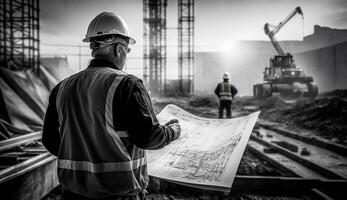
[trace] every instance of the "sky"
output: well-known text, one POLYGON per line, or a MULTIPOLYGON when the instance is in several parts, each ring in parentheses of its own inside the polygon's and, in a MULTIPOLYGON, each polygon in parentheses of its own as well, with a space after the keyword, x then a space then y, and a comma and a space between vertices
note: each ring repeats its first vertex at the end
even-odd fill
MULTIPOLYGON (((202 44, 217 44, 224 41, 235 40, 268 40, 263 31, 263 27, 266 22, 276 25, 288 15, 295 7, 300 6, 304 13, 304 36, 313 33, 313 25, 317 24, 323 26, 342 29, 347 28, 347 0, 195 0, 195 37, 197 45, 202 44)), ((132 33, 137 40, 139 44, 142 44, 143 13, 142 0, 45 0, 41 0, 40 3, 41 12, 40 16, 41 28, 41 38, 43 42, 58 43, 67 43, 80 44, 88 25, 92 18, 103 11, 111 11, 116 12, 122 16, 126 21, 132 33)), ((293 40, 302 39, 302 21, 300 17, 296 15, 281 31, 278 40, 293 40)), ((177 0, 168 0, 167 17, 169 29, 177 27, 177 0)), ((175 42, 170 40, 171 35, 177 35, 176 30, 172 29, 168 31, 168 42, 175 42)))
MULTIPOLYGON (((195 0, 195 38, 194 42, 196 51, 216 51, 226 49, 236 40, 269 40, 265 34, 263 28, 265 23, 276 25, 298 6, 301 7, 304 13, 304 21, 297 15, 275 36, 279 40, 302 40, 304 36, 309 35, 313 33, 313 26, 317 25, 340 29, 347 29, 347 0, 195 0)), ((63 52, 68 53, 72 51, 77 54, 79 50, 75 48, 55 47, 44 45, 49 44, 89 45, 81 41, 86 33, 89 22, 99 13, 105 11, 115 12, 122 16, 127 23, 131 33, 138 43, 133 46, 133 56, 141 56, 143 33, 143 11, 142 0, 40 0, 40 26, 41 24, 40 36, 43 54, 57 54, 63 52)), ((167 23, 168 29, 167 34, 168 54, 177 54, 177 29, 177 0, 168 0, 167 15, 167 23)), ((88 48, 82 48, 81 53, 88 55, 89 51, 88 48)))

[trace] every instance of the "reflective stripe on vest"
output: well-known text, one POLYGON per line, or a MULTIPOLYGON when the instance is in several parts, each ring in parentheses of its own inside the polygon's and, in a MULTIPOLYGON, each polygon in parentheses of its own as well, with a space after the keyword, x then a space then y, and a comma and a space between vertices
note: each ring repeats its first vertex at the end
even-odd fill
POLYGON ((106 100, 105 109, 105 117, 106 127, 108 132, 113 139, 119 151, 120 152, 127 157, 129 161, 131 160, 130 156, 122 142, 120 138, 120 137, 125 136, 124 132, 119 132, 118 135, 114 128, 113 123, 114 123, 113 118, 113 112, 114 114, 113 105, 113 100, 114 94, 120 82, 125 76, 124 74, 119 74, 115 79, 111 85, 108 92, 106 100))
POLYGON ((139 159, 130 161, 122 162, 99 163, 94 163, 86 161, 75 161, 59 159, 58 162, 58 168, 60 168, 79 171, 85 171, 93 173, 101 173, 119 171, 128 171, 136 169, 146 164, 146 158, 144 157, 139 159))
POLYGON ((231 90, 229 83, 223 82, 219 84, 221 84, 219 95, 220 93, 220 100, 228 101, 232 101, 232 97, 231 90))

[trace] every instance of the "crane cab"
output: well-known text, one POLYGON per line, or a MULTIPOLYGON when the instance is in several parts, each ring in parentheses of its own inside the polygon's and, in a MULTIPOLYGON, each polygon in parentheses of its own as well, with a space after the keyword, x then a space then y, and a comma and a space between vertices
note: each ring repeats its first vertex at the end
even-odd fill
POLYGON ((307 77, 306 76, 301 68, 296 68, 293 57, 292 55, 288 53, 287 55, 277 55, 270 59, 270 67, 266 67, 265 69, 264 76, 264 81, 270 81, 274 82, 279 81, 298 81, 305 77, 307 77))
POLYGON ((291 54, 287 53, 287 55, 277 55, 270 59, 270 67, 274 67, 291 68, 295 68, 295 65, 293 57, 291 54))

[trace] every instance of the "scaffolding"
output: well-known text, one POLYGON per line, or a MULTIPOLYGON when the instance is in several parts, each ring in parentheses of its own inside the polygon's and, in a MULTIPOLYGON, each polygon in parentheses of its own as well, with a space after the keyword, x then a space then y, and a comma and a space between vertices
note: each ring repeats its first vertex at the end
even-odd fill
POLYGON ((0 60, 1 66, 14 70, 21 70, 29 68, 38 69, 39 65, 39 0, 1 0, 0 7, 0 60))
POLYGON ((194 91, 194 0, 178 0, 178 59, 179 65, 178 69, 179 81, 179 89, 182 94, 187 95, 193 95, 194 91))
POLYGON ((145 84, 149 91, 155 94, 165 93, 166 79, 166 34, 167 30, 166 23, 166 16, 167 0, 143 0, 143 12, 144 16, 143 20, 144 24, 143 26, 144 32, 143 39, 144 37, 144 53, 143 51, 144 59, 144 73, 143 75, 145 84))

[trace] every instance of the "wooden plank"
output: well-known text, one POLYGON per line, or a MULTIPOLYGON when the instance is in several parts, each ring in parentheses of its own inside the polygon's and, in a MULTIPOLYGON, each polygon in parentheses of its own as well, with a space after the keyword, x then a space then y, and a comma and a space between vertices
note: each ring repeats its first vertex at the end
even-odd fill
POLYGON ((42 133, 40 130, 39 132, 35 132, 21 136, 1 141, 0 142, 0 152, 16 147, 23 144, 31 142, 35 140, 41 139, 42 135, 42 133))
POLYGON ((47 159, 52 158, 54 157, 49 154, 51 153, 45 153, 36 156, 24 161, 12 166, 0 171, 0 184, 1 184, 16 177, 28 172, 33 169, 34 169, 39 166, 38 163, 43 163, 41 162, 47 159))
POLYGON ((323 148, 328 149, 333 152, 337 153, 344 156, 347 156, 347 147, 340 145, 323 141, 313 137, 309 137, 297 134, 293 132, 282 128, 267 124, 263 122, 257 122, 257 124, 258 124, 266 129, 267 129, 271 130, 275 132, 291 138, 300 140, 309 144, 310 144, 323 148))
POLYGON ((47 150, 42 146, 38 146, 40 147, 27 147, 24 149, 22 150, 29 154, 37 154, 47 152, 47 150))
POLYGON ((295 196, 300 195, 311 194, 311 189, 315 188, 328 196, 334 197, 334 199, 341 199, 345 198, 345 194, 343 192, 347 186, 347 181, 343 180, 329 180, 307 179, 291 177, 272 177, 242 176, 236 176, 233 186, 231 190, 232 193, 240 193, 273 195, 295 196))
POLYGON ((346 176, 345 178, 344 176, 332 171, 325 167, 317 164, 301 157, 281 147, 268 142, 253 135, 252 134, 250 138, 264 145, 275 149, 280 153, 286 156, 291 159, 296 161, 304 165, 313 170, 326 177, 330 179, 341 179, 346 180, 346 176))
POLYGON ((265 154, 257 150, 256 148, 252 147, 252 145, 248 143, 247 146, 250 151, 261 158, 268 162, 272 165, 278 169, 287 173, 291 176, 296 177, 300 177, 300 175, 291 169, 290 169, 271 158, 265 154))
POLYGON ((201 189, 187 186, 189 184, 182 185, 176 182, 171 182, 168 180, 164 180, 154 177, 150 177, 149 191, 179 191, 183 194, 187 193, 189 195, 200 195, 204 194, 211 195, 215 194, 215 196, 224 195, 228 196, 230 194, 234 195, 237 194, 244 194, 263 195, 271 197, 275 196, 288 197, 300 197, 309 195, 310 197, 312 194, 312 188, 317 189, 314 191, 320 191, 319 195, 323 198, 323 193, 327 197, 329 196, 335 199, 344 199, 345 197, 343 192, 347 186, 347 181, 341 180, 329 180, 307 179, 296 177, 282 177, 248 176, 239 176, 237 175, 234 180, 230 193, 226 193, 201 189))
POLYGON ((22 174, 0 184, 0 192, 4 198, 4 199, 9 200, 39 200, 46 195, 53 189, 58 186, 58 179, 56 169, 57 162, 55 157, 49 156, 33 165, 30 170, 22 174))
POLYGON ((312 188, 311 191, 312 192, 311 196, 316 200, 333 200, 333 198, 332 198, 326 194, 319 190, 315 188, 312 188))

